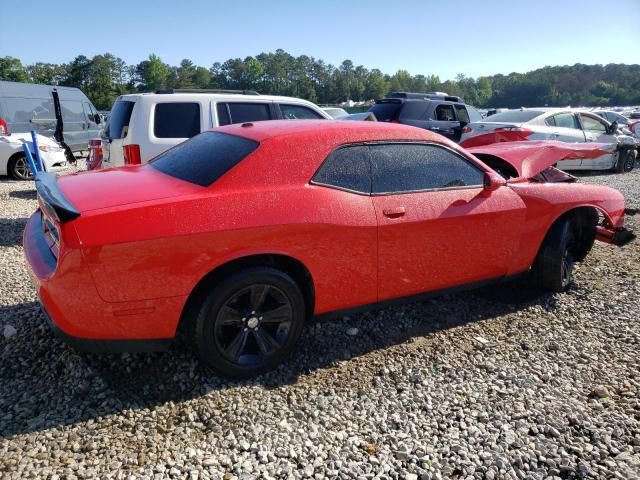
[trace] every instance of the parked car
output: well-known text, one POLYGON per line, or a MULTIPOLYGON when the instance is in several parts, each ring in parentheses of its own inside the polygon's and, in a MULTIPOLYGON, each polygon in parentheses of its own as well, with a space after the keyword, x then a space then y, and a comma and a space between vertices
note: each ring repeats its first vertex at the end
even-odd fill
POLYGON ((331 119, 330 115, 314 104, 308 101, 291 97, 261 95, 251 91, 215 90, 183 90, 167 89, 149 93, 132 94, 119 96, 114 104, 102 138, 102 165, 106 167, 145 163, 166 150, 210 128, 229 124, 278 119, 331 119))
POLYGON ((638 110, 630 112, 628 118, 633 120, 637 120, 640 119, 640 110, 638 110))
POLYGON ((615 126, 594 113, 580 110, 552 108, 532 108, 511 110, 491 116, 489 120, 467 124, 463 130, 460 144, 464 147, 479 146, 499 142, 533 140, 556 140, 566 142, 596 142, 613 144, 617 147, 596 158, 585 159, 580 162, 560 162, 558 166, 564 170, 599 170, 614 169, 620 172, 629 171, 634 168, 637 153, 635 140, 631 136, 618 134, 615 126))
POLYGON ((376 100, 375 105, 368 111, 373 112, 378 121, 383 122, 399 123, 418 127, 438 133, 454 141, 459 141, 463 127, 471 122, 483 120, 480 114, 475 108, 465 104, 457 97, 433 95, 419 99, 414 94, 405 92, 394 92, 395 97, 376 100), (401 93, 409 96, 406 98, 400 97, 401 93))
POLYGON ((603 118, 611 123, 616 122, 620 126, 625 127, 629 125, 629 119, 617 112, 609 110, 593 110, 593 113, 603 118))
POLYGON ((102 128, 102 119, 91 102, 81 90, 70 87, 56 86, 0 81, 0 123, 5 123, 10 133, 27 133, 34 130, 39 134, 53 139, 69 150, 68 160, 74 159, 71 153, 86 150, 89 139, 100 135, 102 128), (57 119, 55 106, 58 102, 61 118, 57 119), (58 124, 63 125, 62 129, 58 132, 58 124))
MULTIPOLYGON (((4 135, 0 133, 0 175, 7 175, 17 180, 28 180, 34 178, 30 169, 22 146, 26 143, 29 147, 30 152, 35 155, 35 151, 30 133, 15 133, 8 135, 4 135)), ((37 135, 36 139, 41 160, 46 171, 52 172, 60 170, 66 167, 67 161, 64 149, 52 139, 41 135, 37 135)))
POLYGON ((486 113, 486 117, 492 116, 498 113, 502 113, 509 110, 510 109, 504 108, 490 108, 492 109, 488 109, 486 113))
POLYGON ((256 374, 278 365, 294 348, 306 320, 313 316, 338 316, 442 292, 488 284, 529 273, 537 286, 558 292, 568 287, 573 265, 587 255, 595 239, 622 246, 634 237, 624 226, 624 198, 618 191, 602 186, 579 183, 549 166, 586 144, 534 149, 529 155, 509 155, 509 143, 491 153, 523 173, 508 180, 467 151, 441 136, 420 128, 377 122, 275 121, 229 125, 203 133, 161 154, 147 164, 55 177, 44 173, 36 182, 40 207, 29 220, 24 231, 24 251, 38 296, 54 330, 75 347, 91 350, 165 350, 180 329, 205 364, 226 375, 242 377, 256 374), (555 178, 554 171, 571 179, 555 178))
POLYGON ((341 117, 345 117, 349 115, 347 111, 342 108, 338 107, 322 107, 322 110, 335 119, 340 119, 341 117))

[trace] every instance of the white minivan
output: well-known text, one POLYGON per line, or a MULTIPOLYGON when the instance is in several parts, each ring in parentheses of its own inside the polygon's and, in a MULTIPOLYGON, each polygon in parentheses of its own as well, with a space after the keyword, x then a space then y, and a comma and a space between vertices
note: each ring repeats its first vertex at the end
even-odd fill
POLYGON ((123 95, 117 98, 113 106, 102 136, 102 167, 106 167, 145 163, 170 148, 210 128, 235 123, 282 119, 332 119, 329 115, 317 106, 309 101, 291 97, 260 95, 251 91, 211 90, 180 90, 168 89, 149 93, 123 95))

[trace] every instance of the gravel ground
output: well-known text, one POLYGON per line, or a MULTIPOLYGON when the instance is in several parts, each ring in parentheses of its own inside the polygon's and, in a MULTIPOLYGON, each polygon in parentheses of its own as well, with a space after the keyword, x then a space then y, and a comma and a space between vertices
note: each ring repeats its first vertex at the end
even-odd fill
MULTIPOLYGON (((0 180, 0 478, 240 478, 538 479, 557 478, 640 478, 640 288, 639 241, 620 249, 599 243, 577 271, 575 284, 567 293, 550 295, 533 292, 516 283, 347 318, 338 322, 315 322, 307 328, 295 358, 277 370, 252 381, 227 381, 209 373, 179 344, 170 353, 141 355, 88 355, 75 352, 54 338, 45 324, 27 275, 21 249, 21 230, 35 206, 33 183, 0 180)), ((640 208, 640 169, 625 175, 583 175, 581 181, 606 184, 623 190, 631 208, 640 208)), ((630 226, 639 230, 638 216, 626 216, 630 226)))

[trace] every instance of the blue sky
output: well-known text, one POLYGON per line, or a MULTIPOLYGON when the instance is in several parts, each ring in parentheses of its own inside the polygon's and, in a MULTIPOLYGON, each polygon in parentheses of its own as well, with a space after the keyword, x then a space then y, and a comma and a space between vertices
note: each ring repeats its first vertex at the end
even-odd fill
POLYGON ((206 68, 215 62, 281 48, 294 55, 306 54, 336 65, 348 58, 356 64, 390 73, 404 68, 412 74, 435 74, 446 80, 461 72, 474 77, 498 73, 523 72, 547 65, 610 63, 640 63, 640 0, 398 0, 394 1, 362 0, 221 1, 161 0, 142 2, 116 0, 104 1, 0 0, 0 56, 11 55, 27 63, 39 62, 66 63, 81 53, 88 56, 109 52, 124 59, 128 63, 137 63, 153 52, 173 66, 185 57, 206 68))

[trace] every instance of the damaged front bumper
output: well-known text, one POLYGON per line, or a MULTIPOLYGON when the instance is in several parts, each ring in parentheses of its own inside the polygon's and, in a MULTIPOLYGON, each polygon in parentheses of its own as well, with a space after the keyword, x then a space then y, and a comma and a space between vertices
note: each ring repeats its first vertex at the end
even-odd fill
POLYGON ((618 246, 623 246, 634 240, 636 236, 632 231, 622 227, 612 228, 599 225, 596 228, 596 240, 611 244, 618 246))

